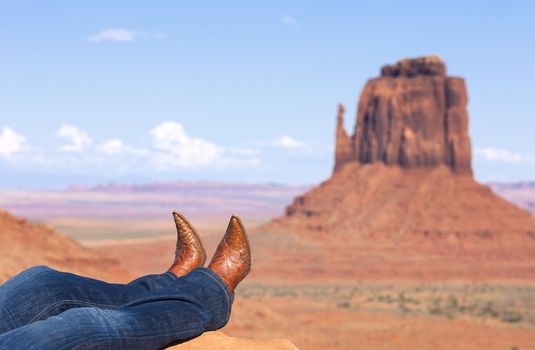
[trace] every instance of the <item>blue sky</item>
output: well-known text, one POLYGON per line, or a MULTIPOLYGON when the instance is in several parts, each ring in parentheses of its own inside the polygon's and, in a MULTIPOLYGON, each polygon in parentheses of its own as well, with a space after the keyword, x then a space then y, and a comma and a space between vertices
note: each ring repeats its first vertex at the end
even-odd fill
POLYGON ((535 82, 535 20, 535 3, 530 1, 273 1, 15 1, 0 1, 0 187, 60 188, 72 183, 133 182, 206 179, 231 181, 305 183, 321 181, 331 173, 336 106, 339 101, 347 105, 346 128, 353 129, 356 100, 366 80, 378 74, 380 66, 407 57, 429 54, 440 54, 447 63, 449 74, 466 77, 470 97, 469 110, 475 172, 478 179, 506 181, 535 180, 535 82))

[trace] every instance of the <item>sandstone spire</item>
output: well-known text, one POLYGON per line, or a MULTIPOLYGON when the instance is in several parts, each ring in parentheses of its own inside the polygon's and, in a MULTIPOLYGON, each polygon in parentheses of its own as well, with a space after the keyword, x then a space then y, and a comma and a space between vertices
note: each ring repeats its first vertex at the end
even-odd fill
POLYGON ((471 173, 471 146, 468 133, 467 96, 464 80, 460 78, 447 76, 444 62, 437 56, 428 56, 402 60, 394 64, 382 67, 381 76, 368 81, 361 94, 358 106, 355 132, 352 137, 348 136, 340 125, 341 116, 339 111, 334 172, 338 171, 343 165, 349 162, 368 163, 381 162, 392 165, 399 165, 403 167, 431 167, 443 164, 448 165, 455 173, 471 173))
POLYGON ((337 123, 336 132, 335 157, 335 171, 340 167, 347 162, 352 160, 355 157, 353 152, 352 139, 347 133, 344 126, 344 118, 345 108, 343 104, 339 104, 338 107, 337 123))

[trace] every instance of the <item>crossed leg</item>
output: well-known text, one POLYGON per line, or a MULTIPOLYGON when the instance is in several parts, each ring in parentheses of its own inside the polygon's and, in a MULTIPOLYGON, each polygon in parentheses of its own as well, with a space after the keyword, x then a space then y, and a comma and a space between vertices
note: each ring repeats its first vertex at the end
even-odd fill
POLYGON ((177 340, 185 340, 199 335, 205 331, 219 329, 227 323, 230 315, 232 296, 221 278, 211 270, 199 267, 184 277, 176 278, 173 283, 123 306, 113 309, 105 309, 98 307, 80 307, 70 309, 51 317, 12 330, 0 335, 0 349, 56 350, 71 349, 155 349, 163 347, 177 340))
POLYGON ((146 275, 127 284, 114 284, 55 270, 45 266, 36 266, 21 272, 0 286, 0 334, 25 325, 57 315, 71 308, 88 307, 97 307, 103 309, 114 309, 141 297, 145 294, 157 291, 171 284, 177 278, 170 272, 158 275, 146 275))

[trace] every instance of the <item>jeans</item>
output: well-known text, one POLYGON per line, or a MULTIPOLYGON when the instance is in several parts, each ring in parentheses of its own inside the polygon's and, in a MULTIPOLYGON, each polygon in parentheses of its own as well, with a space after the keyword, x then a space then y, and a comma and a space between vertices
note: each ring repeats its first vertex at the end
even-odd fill
POLYGON ((44 265, 28 269, 0 285, 0 350, 25 349, 29 350, 88 349, 159 349, 173 343, 196 337, 206 331, 222 328, 229 320, 233 298, 219 276, 209 269, 199 268, 180 278, 170 272, 142 277, 127 284, 113 284, 51 269, 44 265))

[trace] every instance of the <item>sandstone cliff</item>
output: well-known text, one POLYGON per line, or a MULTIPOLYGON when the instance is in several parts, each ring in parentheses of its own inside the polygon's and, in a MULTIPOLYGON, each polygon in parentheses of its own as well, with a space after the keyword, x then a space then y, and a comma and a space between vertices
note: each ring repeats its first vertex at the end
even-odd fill
POLYGON ((429 167, 445 164, 458 173, 471 173, 471 157, 470 140, 468 135, 467 96, 464 79, 446 76, 445 64, 438 56, 402 60, 392 65, 386 65, 381 70, 381 76, 370 80, 363 89, 358 105, 356 127, 352 136, 347 135, 343 127, 343 106, 339 107, 336 137, 335 171, 339 170, 347 162, 357 162, 362 164, 380 162, 408 167, 424 166, 429 167))

